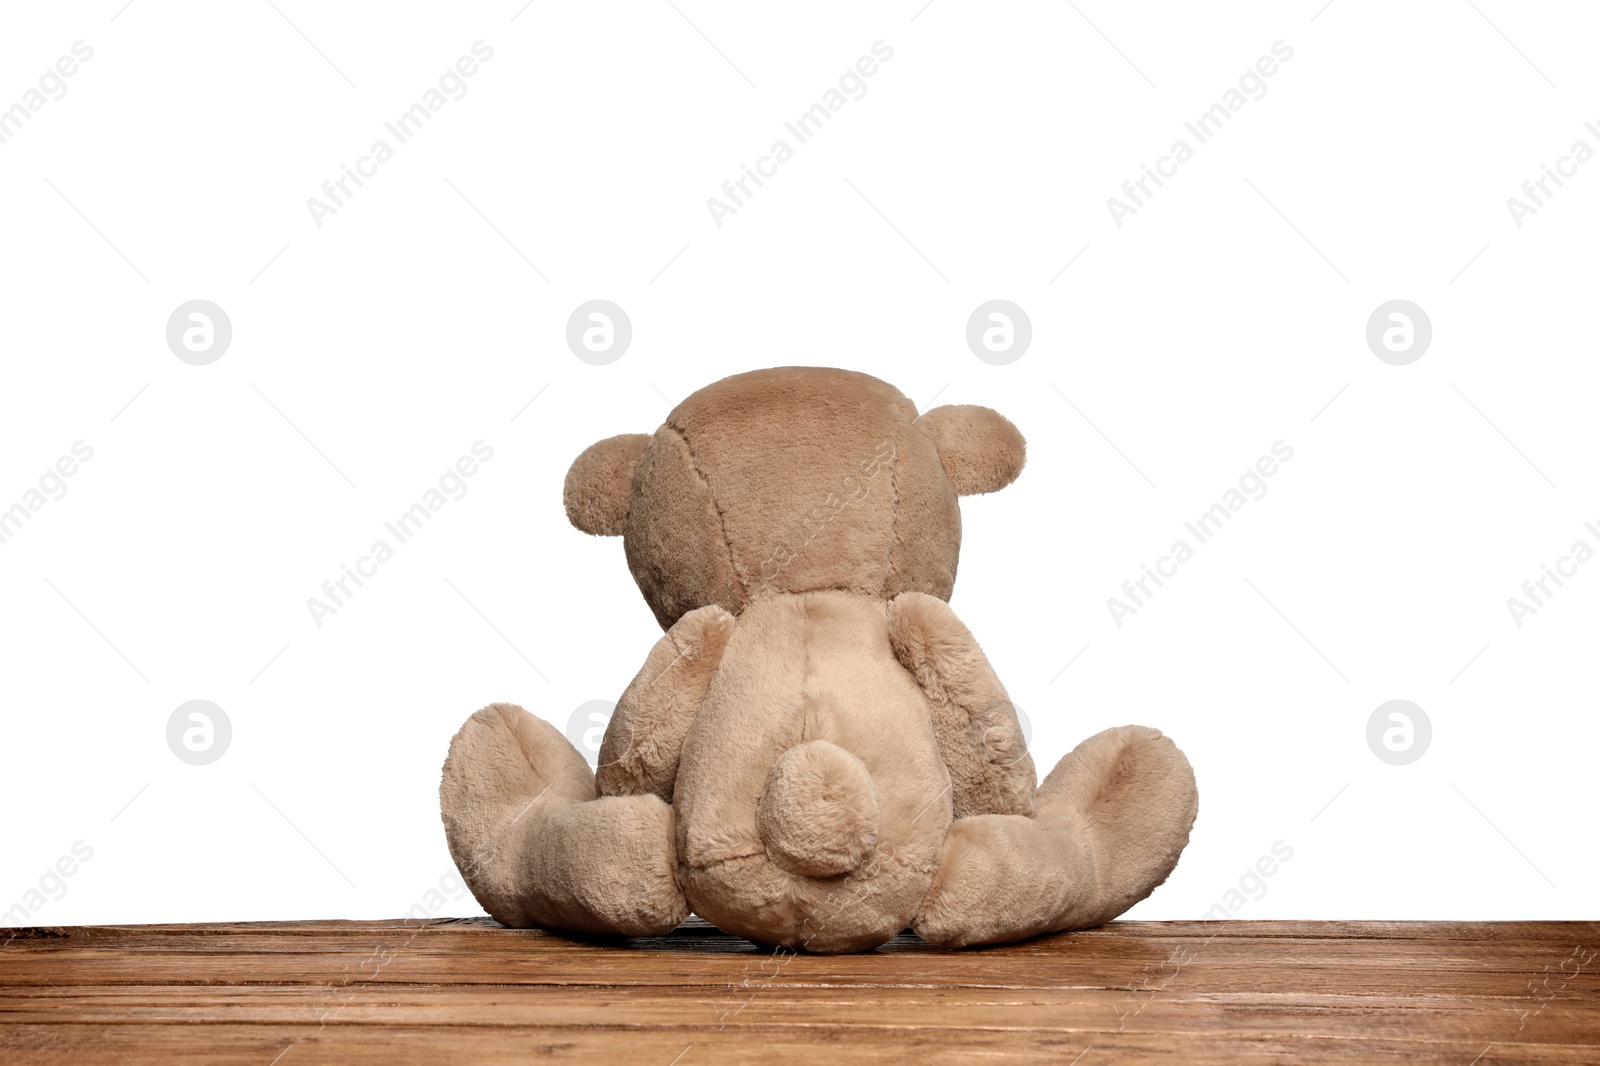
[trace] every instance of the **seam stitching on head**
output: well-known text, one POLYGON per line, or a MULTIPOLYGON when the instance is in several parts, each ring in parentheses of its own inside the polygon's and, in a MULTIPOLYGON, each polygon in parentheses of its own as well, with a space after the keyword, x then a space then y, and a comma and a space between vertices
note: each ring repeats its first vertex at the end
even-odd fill
POLYGON ((886 571, 880 598, 889 599, 889 589, 896 574, 895 560, 898 548, 902 547, 898 523, 900 500, 898 489, 898 458, 904 442, 899 423, 895 421, 893 436, 893 451, 890 461, 891 513, 890 518, 891 534, 886 561, 886 571))
POLYGON ((705 489, 709 500, 718 518, 720 530, 730 566, 730 571, 739 588, 740 595, 746 606, 751 602, 748 586, 745 578, 740 573, 727 532, 725 514, 718 502, 708 479, 700 467, 693 447, 686 435, 680 427, 669 420, 665 425, 683 445, 689 456, 691 468, 705 489))

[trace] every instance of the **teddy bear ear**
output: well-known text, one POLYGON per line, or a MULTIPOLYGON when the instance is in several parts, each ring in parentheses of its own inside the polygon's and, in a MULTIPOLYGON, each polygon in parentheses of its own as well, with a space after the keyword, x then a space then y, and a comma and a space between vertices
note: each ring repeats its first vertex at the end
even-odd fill
POLYGON ((1017 479, 1025 463, 1025 441, 1019 430, 1006 418, 990 408, 974 405, 947 405, 931 409, 915 420, 927 429, 935 444, 947 477, 959 495, 995 492, 1017 479))
POLYGON ((572 525, 582 531, 594 535, 612 536, 623 534, 630 509, 634 471, 651 438, 646 434, 624 434, 602 440, 585 449, 571 465, 565 479, 563 496, 566 513, 572 525))

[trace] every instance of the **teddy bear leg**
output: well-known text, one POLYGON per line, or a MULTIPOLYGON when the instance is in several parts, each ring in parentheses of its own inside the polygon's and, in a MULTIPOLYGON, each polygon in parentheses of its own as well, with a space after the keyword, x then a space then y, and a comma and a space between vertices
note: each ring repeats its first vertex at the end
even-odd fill
POLYGON ((1099 733, 1062 759, 1040 788, 1034 816, 980 815, 956 820, 947 838, 937 875, 913 928, 927 941, 948 946, 1005 943, 1036 935, 1102 925, 1150 894, 1171 873, 1186 842, 1198 809, 1192 768, 1179 749, 1156 729, 1126 725, 1099 733))
POLYGON ((537 926, 588 932, 641 936, 665 933, 687 917, 688 909, 676 878, 676 851, 671 807, 655 795, 596 798, 594 778, 585 760, 554 727, 512 704, 494 704, 473 714, 452 742, 441 780, 441 807, 451 854, 476 899, 495 920, 512 927, 537 926))

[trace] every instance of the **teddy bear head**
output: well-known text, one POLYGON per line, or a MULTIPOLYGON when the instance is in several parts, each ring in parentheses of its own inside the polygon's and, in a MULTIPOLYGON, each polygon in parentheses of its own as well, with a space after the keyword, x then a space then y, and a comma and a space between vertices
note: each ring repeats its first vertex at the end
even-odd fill
POLYGON ((572 464, 563 487, 566 512, 574 527, 594 535, 623 535, 628 568, 664 630, 690 610, 714 603, 737 615, 752 601, 768 595, 836 588, 884 599, 912 590, 948 599, 956 578, 961 528, 957 496, 995 491, 1013 482, 1024 465, 1025 443, 1017 428, 995 411, 975 405, 941 406, 922 414, 893 386, 865 374, 832 368, 786 367, 735 375, 701 389, 679 404, 655 433, 617 435, 590 446, 572 464))

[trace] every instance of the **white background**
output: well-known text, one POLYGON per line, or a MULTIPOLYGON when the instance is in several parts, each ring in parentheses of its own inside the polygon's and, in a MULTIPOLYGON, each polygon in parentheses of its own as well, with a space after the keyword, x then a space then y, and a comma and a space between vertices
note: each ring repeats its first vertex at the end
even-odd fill
MULTIPOLYGON (((365 5, 112 1, 8 6, 0 30, 0 106, 11 106, 79 39, 95 54, 0 150, 4 388, 0 396, 0 509, 14 504, 79 439, 95 454, 0 550, 4 763, 0 909, 51 889, 33 924, 399 916, 452 878, 437 809, 437 773, 452 732, 479 705, 514 700, 562 727, 582 702, 617 698, 659 632, 625 570, 620 541, 584 537, 563 519, 560 482, 571 459, 597 438, 653 428, 686 393, 734 371, 794 363, 848 366, 891 380, 915 401, 989 404, 1029 438, 1027 471, 1005 492, 964 501, 965 549, 953 602, 1029 718, 1041 771, 1094 731, 1130 720, 1162 727, 1186 749, 1200 779, 1201 817, 1177 873, 1131 916, 1189 919, 1215 904, 1280 839, 1294 854, 1236 914, 1243 918, 1516 918, 1592 916, 1597 564, 1586 567, 1518 629, 1505 603, 1598 520, 1593 258, 1600 162, 1588 164, 1519 229, 1505 203, 1600 119, 1596 14, 1584 5, 1346 0, 1218 5, 820 4, 779 11, 702 0, 365 5), (1295 456, 1138 614, 1115 626, 1105 603, 1281 439, 1295 456), (480 439, 495 456, 345 607, 316 627, 305 604, 480 439), (716 227, 705 205, 881 39, 894 58, 738 212, 716 227), (1294 56, 1138 213, 1114 225, 1106 204, 1281 39, 1294 56), (480 39, 494 57, 320 229, 305 206, 480 39), (181 363, 165 344, 166 318, 189 299, 215 300, 232 319, 232 346, 211 366, 181 363), (1373 308, 1396 297, 1417 302, 1433 321, 1432 347, 1407 367, 1379 361, 1363 335, 1373 308), (593 297, 625 307, 635 339, 616 363, 593 367, 565 347, 568 314, 593 297), (972 309, 1000 297, 1030 314, 1033 345, 1009 366, 980 362, 963 338, 972 309), (234 736, 221 760, 192 767, 167 749, 167 717, 192 698, 224 707, 234 736), (1434 738, 1421 760, 1393 767, 1367 748, 1368 716, 1396 697, 1425 708, 1434 738), (79 840, 94 854, 59 883, 43 875, 79 840)), ((478 914, 464 895, 424 905, 429 913, 478 914)))

